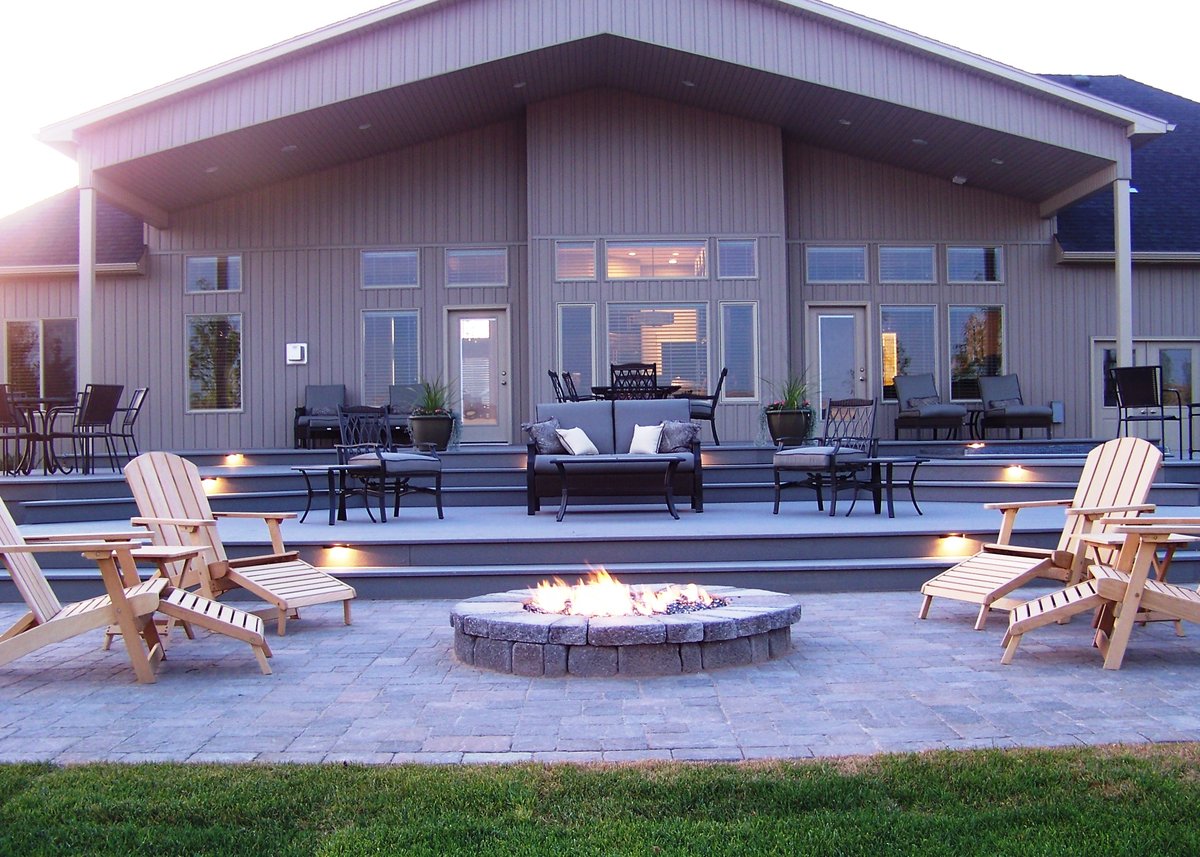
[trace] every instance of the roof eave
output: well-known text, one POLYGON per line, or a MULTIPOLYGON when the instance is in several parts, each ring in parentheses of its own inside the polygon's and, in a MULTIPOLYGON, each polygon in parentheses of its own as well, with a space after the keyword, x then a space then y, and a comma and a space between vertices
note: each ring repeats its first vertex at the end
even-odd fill
MULTIPOLYGON (((0 266, 0 279, 24 279, 71 276, 78 276, 79 264, 62 264, 60 265, 26 265, 0 266)), ((144 275, 146 271, 146 261, 144 253, 139 260, 131 262, 99 263, 94 267, 98 276, 121 276, 144 275)))

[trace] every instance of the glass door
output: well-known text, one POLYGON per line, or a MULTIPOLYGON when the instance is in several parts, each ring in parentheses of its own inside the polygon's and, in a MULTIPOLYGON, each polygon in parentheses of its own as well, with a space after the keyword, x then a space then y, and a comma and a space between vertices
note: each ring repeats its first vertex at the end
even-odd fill
POLYGON ((831 399, 869 398, 870 385, 868 372, 866 307, 862 306, 810 306, 808 308, 806 374, 813 403, 823 413, 831 399))
MULTIPOLYGON (((1188 445, 1186 433, 1190 425, 1187 419, 1187 409, 1192 402, 1200 400, 1200 340, 1135 340, 1133 357, 1135 365, 1158 365, 1162 367, 1164 390, 1177 392, 1184 411, 1184 447, 1188 445)), ((1108 377, 1108 369, 1116 365, 1116 346, 1112 340, 1095 340, 1093 347, 1092 371, 1093 403, 1092 426, 1095 437, 1110 438, 1117 436, 1118 420, 1115 391, 1108 377)), ((1156 441, 1165 441, 1157 436, 1159 425, 1153 422, 1133 424, 1132 433, 1156 441)), ((1172 426, 1168 426, 1165 445, 1173 450, 1178 438, 1172 426)), ((1177 399, 1168 391, 1164 398, 1172 413, 1177 399)))
POLYGON ((511 403, 509 334, 507 310, 499 309, 448 310, 450 352, 448 368, 454 393, 454 408, 461 420, 461 441, 466 442, 489 442, 506 443, 510 441, 511 403))

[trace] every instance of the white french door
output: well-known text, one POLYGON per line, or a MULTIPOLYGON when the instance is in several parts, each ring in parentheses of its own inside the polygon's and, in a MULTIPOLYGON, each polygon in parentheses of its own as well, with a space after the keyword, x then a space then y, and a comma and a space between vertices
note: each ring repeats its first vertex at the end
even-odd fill
MULTIPOLYGON (((1200 340, 1134 340, 1133 365, 1162 365, 1164 388, 1178 392, 1185 411, 1191 402, 1200 400, 1200 340)), ((1093 340, 1092 367, 1092 432, 1094 436, 1104 438, 1116 437, 1118 428, 1118 415, 1115 394, 1108 379, 1108 369, 1116 365, 1116 348, 1114 340, 1093 340)), ((1174 426, 1167 424, 1167 438, 1158 438, 1159 424, 1155 422, 1134 423, 1131 432, 1163 444, 1173 450, 1179 440, 1174 426)), ((1185 414, 1183 446, 1188 447, 1186 433, 1189 425, 1185 414)), ((1166 401, 1172 407, 1175 402, 1174 395, 1167 394, 1166 401)))
POLYGON ((511 357, 508 316, 506 308, 486 308, 482 309, 452 309, 447 311, 449 353, 447 365, 454 394, 454 406, 461 420, 461 441, 466 442, 491 442, 506 443, 511 440, 511 357))

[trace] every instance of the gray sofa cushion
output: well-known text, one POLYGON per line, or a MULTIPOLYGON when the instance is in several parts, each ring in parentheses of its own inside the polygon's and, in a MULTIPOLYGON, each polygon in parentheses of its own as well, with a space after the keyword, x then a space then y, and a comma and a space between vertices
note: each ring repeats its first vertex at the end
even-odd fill
POLYGON ((838 463, 852 463, 867 457, 865 452, 855 449, 838 448, 833 446, 811 446, 809 447, 797 447, 776 452, 773 458, 774 467, 780 469, 822 470, 829 468, 832 459, 835 455, 838 463))
POLYGON ((625 452, 629 450, 635 425, 651 425, 669 420, 678 421, 688 421, 690 417, 690 410, 688 401, 684 399, 658 399, 636 400, 631 399, 612 401, 615 430, 615 452, 625 452))
POLYGON ((582 428, 595 445, 600 454, 611 454, 616 452, 613 441, 612 416, 612 403, 607 401, 587 401, 585 402, 539 403, 536 409, 536 422, 544 422, 552 417, 557 419, 561 428, 582 428))

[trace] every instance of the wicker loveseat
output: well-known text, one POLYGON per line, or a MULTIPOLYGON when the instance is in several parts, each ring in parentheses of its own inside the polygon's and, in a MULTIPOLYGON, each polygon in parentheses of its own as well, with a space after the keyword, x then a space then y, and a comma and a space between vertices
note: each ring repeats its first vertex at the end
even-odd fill
MULTIPOLYGON (((685 399, 662 399, 658 400, 607 400, 537 404, 535 423, 556 419, 562 429, 582 428, 600 453, 595 463, 572 489, 572 495, 612 498, 663 496, 663 468, 646 466, 647 456, 628 453, 636 426, 652 426, 666 421, 689 422, 689 402, 685 399)), ((568 454, 539 452, 536 441, 529 440, 527 456, 527 511, 530 516, 539 511, 542 498, 560 499, 562 485, 556 461, 573 457, 568 454)), ((689 497, 693 511, 703 512, 703 475, 697 430, 686 451, 662 452, 678 459, 672 484, 675 497, 689 497)))

